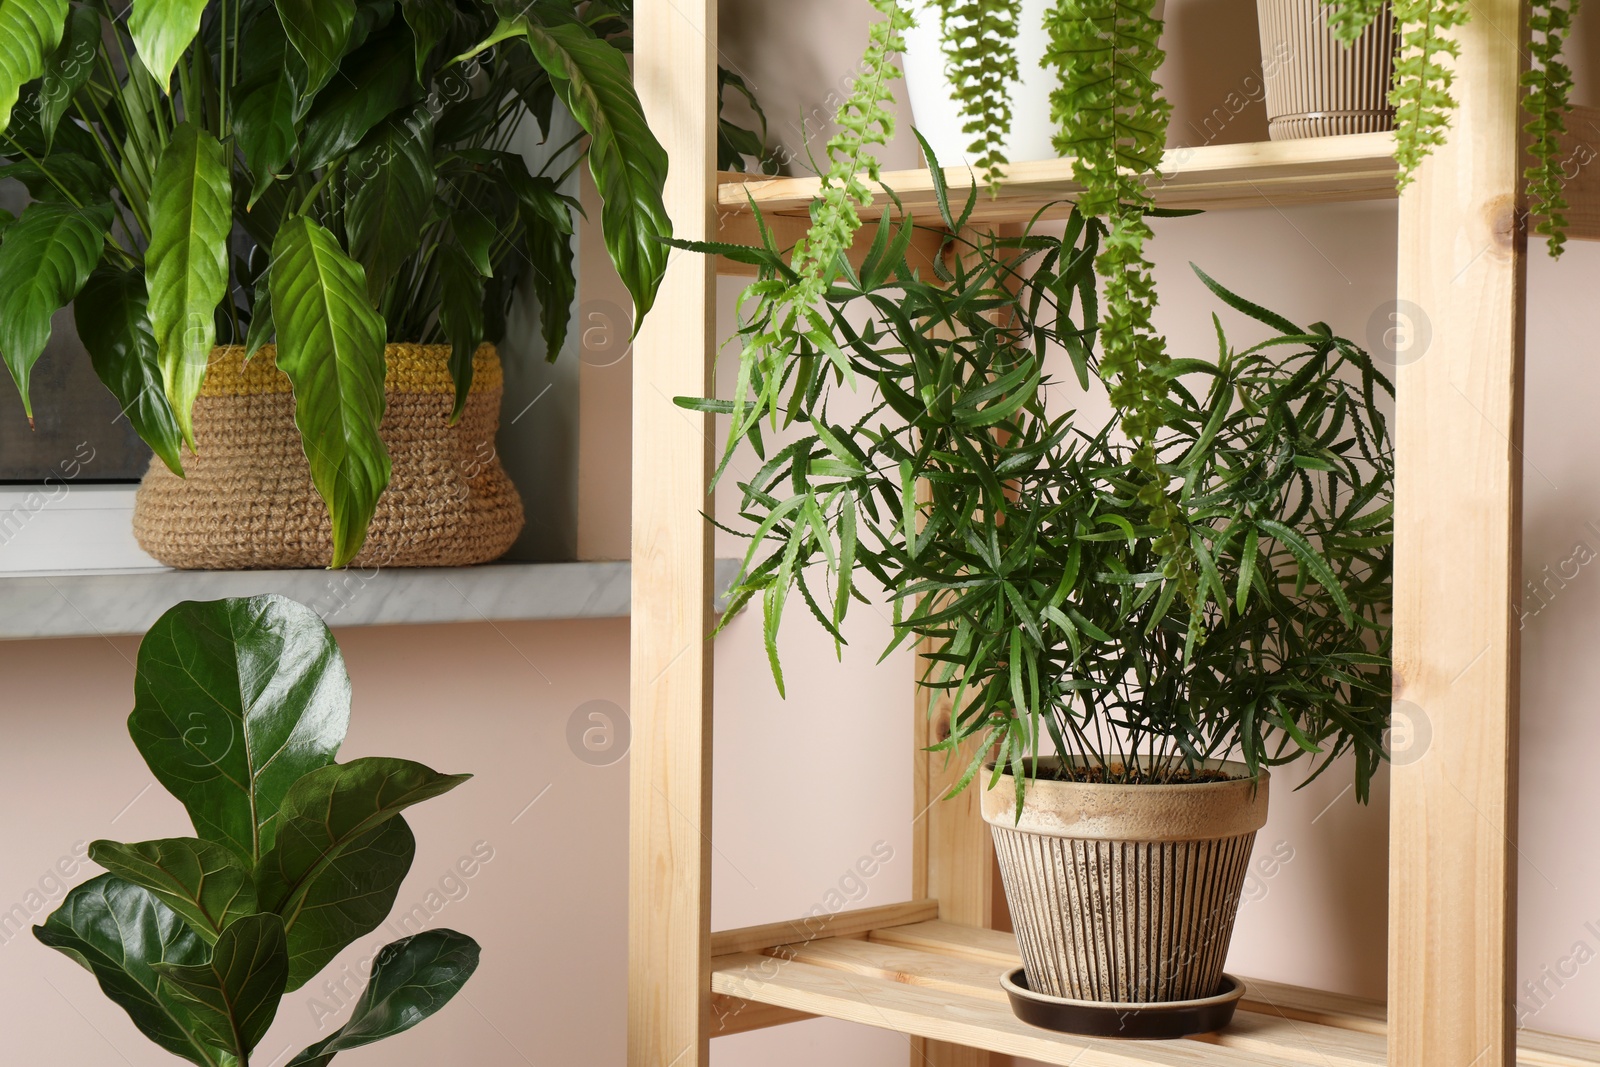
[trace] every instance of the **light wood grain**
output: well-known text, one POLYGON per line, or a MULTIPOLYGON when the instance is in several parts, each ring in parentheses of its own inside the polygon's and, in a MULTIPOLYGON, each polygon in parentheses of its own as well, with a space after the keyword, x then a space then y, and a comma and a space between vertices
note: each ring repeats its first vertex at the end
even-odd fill
POLYGON ((716 932, 711 935, 711 953, 715 956, 738 952, 756 951, 775 946, 814 941, 820 938, 836 938, 862 935, 874 930, 927 921, 937 915, 939 905, 929 899, 808 916, 774 923, 716 932))
POLYGON ((1459 101, 1446 142, 1435 150, 1399 203, 1398 324, 1415 332, 1425 322, 1432 335, 1426 343, 1414 332, 1398 366, 1394 684, 1396 712, 1416 743, 1393 768, 1390 841, 1389 1060, 1396 1067, 1504 1067, 1514 1061, 1518 644, 1511 613, 1520 571, 1522 388, 1526 238, 1521 229, 1519 76, 1525 61, 1527 5, 1519 0, 1481 0, 1456 36, 1461 48, 1453 91, 1459 101))
MULTIPOLYGON (((713 263, 701 255, 674 253, 655 305, 637 336, 633 365, 630 863, 628 983, 628 1067, 703 1067, 709 1062, 710 1010, 711 674, 712 570, 709 483, 712 449, 708 417, 676 408, 673 396, 711 396, 715 298, 713 263)), ((636 7, 635 80, 647 117, 671 159, 665 203, 678 237, 705 240, 715 235, 715 170, 716 0, 642 0, 636 7)))
MULTIPOLYGON (((906 254, 907 263, 925 276, 931 276, 933 264, 948 237, 941 225, 935 226, 915 226, 906 254)), ((727 243, 760 246, 762 242, 755 216, 748 210, 731 210, 725 208, 719 211, 717 240, 727 243)), ((787 253, 809 231, 809 217, 763 210, 763 217, 777 247, 787 253)), ((877 224, 869 221, 856 235, 846 254, 852 265, 860 268, 876 236, 877 224)), ((755 277, 756 267, 718 256, 716 272, 722 276, 755 277)), ((937 216, 930 216, 926 222, 939 223, 937 216)))
MULTIPOLYGON (((1292 141, 1200 146, 1167 151, 1160 174, 1151 178, 1157 201, 1162 207, 1207 209, 1392 199, 1395 195, 1392 135, 1377 133, 1292 141)), ((1024 221, 1053 203, 1053 214, 1065 215, 1061 200, 1078 196, 1082 188, 1073 180, 1071 159, 1015 163, 1006 168, 995 197, 980 189, 972 224, 1024 221)), ((816 178, 755 178, 741 174, 723 174, 719 191, 720 207, 729 213, 747 212, 752 197, 765 212, 804 216, 820 185, 816 178)), ((881 185, 895 191, 915 217, 931 224, 938 219, 931 173, 924 169, 884 173, 881 185)), ((965 168, 945 168, 953 209, 958 212, 974 182, 965 168)), ((890 199, 880 193, 871 210, 884 211, 890 199)))
POLYGON ((713 993, 711 1000, 711 1037, 720 1037, 753 1031, 815 1018, 812 1014, 721 994, 713 993))

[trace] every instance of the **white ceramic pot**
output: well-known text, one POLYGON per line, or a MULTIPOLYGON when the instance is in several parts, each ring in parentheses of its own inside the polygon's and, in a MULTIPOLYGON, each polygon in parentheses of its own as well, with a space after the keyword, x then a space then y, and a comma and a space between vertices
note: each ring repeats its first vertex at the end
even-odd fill
MULTIPOLYGON (((967 150, 976 137, 962 132, 963 120, 946 68, 938 9, 930 0, 914 0, 912 5, 917 24, 905 35, 907 50, 903 58, 905 78, 914 125, 932 147, 943 167, 957 167, 977 162, 967 150)), ((1042 25, 1050 0, 1023 0, 1017 44, 1019 77, 1011 86, 1013 122, 1003 141, 1005 156, 1010 163, 1057 158, 1052 143, 1054 127, 1050 117, 1050 95, 1055 86, 1055 73, 1043 65, 1048 40, 1042 25)))
MULTIPOLYGON (((1255 834, 1266 820, 1269 775, 1249 780, 1243 763, 1208 760, 1205 766, 1236 776, 1230 780, 1166 785, 1099 784, 1040 779, 1030 784, 1021 817, 1016 817, 1014 779, 1008 774, 982 796, 982 816, 991 827, 1008 904, 1031 991, 1081 1001, 1149 1004, 1205 998, 1218 992, 1255 834)), ((1039 761, 1043 769, 1058 763, 1053 757, 1039 761)))

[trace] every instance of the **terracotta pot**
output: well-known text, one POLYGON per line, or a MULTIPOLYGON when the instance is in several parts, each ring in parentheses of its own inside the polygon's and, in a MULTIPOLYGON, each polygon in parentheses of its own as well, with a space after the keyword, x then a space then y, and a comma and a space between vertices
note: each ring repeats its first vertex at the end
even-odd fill
MULTIPOLYGON (((982 797, 982 815, 991 827, 1011 915, 1030 988, 1049 996, 1088 1001, 1147 1004, 1203 998, 1218 992, 1254 837, 1266 820, 1269 775, 1251 779, 1241 763, 1209 760, 1205 767, 1235 776, 1232 780, 1168 785, 1091 784, 1040 779, 1030 783, 1020 820, 1015 809, 1015 782, 1009 773, 982 797)), ((1060 764, 1054 757, 1040 760, 1041 771, 1060 764)))
POLYGON ((1348 47, 1335 39, 1327 23, 1328 9, 1323 0, 1257 0, 1265 92, 1271 140, 1279 140, 1391 130, 1395 114, 1387 101, 1397 43, 1392 10, 1387 6, 1362 36, 1348 47))

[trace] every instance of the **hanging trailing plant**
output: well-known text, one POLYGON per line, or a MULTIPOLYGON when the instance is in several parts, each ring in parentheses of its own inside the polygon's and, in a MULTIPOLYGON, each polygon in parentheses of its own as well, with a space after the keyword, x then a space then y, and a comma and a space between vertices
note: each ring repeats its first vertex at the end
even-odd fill
POLYGON ((1562 48, 1578 5, 1577 0, 1532 0, 1530 20, 1531 35, 1530 50, 1534 63, 1522 78, 1527 91, 1523 106, 1530 119, 1524 128, 1530 137, 1529 150, 1534 160, 1525 170, 1530 211, 1539 218, 1534 230, 1547 238, 1549 252, 1558 258, 1564 249, 1567 221, 1564 213, 1568 205, 1563 189, 1568 176, 1560 139, 1565 131, 1573 82, 1571 71, 1561 59, 1562 48))
POLYGON ((1166 55, 1158 45, 1163 22, 1152 14, 1153 0, 1058 0, 1045 19, 1050 39, 1046 60, 1059 74, 1059 84, 1052 94, 1052 117, 1057 125, 1056 150, 1073 159, 1074 178, 1084 187, 1077 206, 1084 215, 1106 219, 1108 233, 1095 265, 1105 287, 1099 371, 1122 418, 1122 427, 1135 447, 1133 464, 1146 477, 1137 494, 1156 533, 1153 542, 1166 576, 1177 581, 1187 601, 1198 595, 1193 552, 1180 509, 1170 496, 1154 447, 1168 385, 1166 343, 1151 322, 1157 300, 1152 264, 1144 256, 1144 244, 1151 234, 1146 218, 1155 205, 1144 179, 1160 169, 1170 108, 1154 78, 1166 55))
POLYGON ((964 117, 962 132, 975 138, 968 147, 978 170, 986 175, 992 189, 998 181, 998 170, 1007 162, 1003 149, 1003 132, 1012 129, 1013 115, 1011 88, 1018 78, 1017 41, 1022 11, 1022 0, 937 0, 947 73, 964 117))

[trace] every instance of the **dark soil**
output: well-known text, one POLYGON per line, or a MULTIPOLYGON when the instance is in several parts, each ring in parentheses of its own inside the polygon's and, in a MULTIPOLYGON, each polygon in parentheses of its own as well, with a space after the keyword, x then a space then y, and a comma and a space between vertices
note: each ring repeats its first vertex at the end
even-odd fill
POLYGON ((1235 777, 1221 770, 1205 769, 1197 771, 1182 767, 1161 770, 1153 773, 1142 769, 1130 773, 1124 764, 1114 763, 1107 768, 1098 765, 1083 767, 1054 767, 1041 769, 1038 776, 1042 780, 1048 780, 1095 784, 1140 784, 1163 785, 1216 783, 1235 780, 1235 777))

